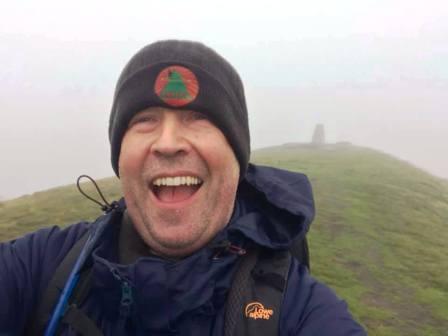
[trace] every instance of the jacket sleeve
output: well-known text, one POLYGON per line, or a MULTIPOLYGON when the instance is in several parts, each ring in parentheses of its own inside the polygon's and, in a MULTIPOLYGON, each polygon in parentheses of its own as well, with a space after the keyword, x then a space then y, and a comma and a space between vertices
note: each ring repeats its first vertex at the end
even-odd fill
POLYGON ((40 230, 12 241, 0 244, 0 334, 15 335, 22 335, 27 320, 35 307, 41 295, 45 289, 56 268, 73 245, 87 228, 87 223, 79 223, 64 230, 54 227, 40 230))
POLYGON ((331 289, 319 282, 310 276, 306 268, 294 260, 291 267, 289 275, 288 283, 282 307, 280 330, 280 335, 315 336, 362 336, 367 335, 365 331, 353 318, 348 310, 347 304, 343 300, 339 299, 331 289))

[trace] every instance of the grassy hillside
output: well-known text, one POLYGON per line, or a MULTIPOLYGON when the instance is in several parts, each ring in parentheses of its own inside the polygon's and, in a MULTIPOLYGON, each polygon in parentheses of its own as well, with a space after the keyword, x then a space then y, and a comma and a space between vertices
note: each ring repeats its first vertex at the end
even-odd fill
MULTIPOLYGON (((252 160, 257 163, 271 165, 305 173, 312 180, 318 213, 310 231, 312 274, 335 289, 349 304, 352 312, 367 328, 370 335, 446 335, 448 322, 448 182, 434 177, 406 163, 376 151, 347 145, 324 146, 319 148, 294 144, 285 146, 268 148, 254 152, 252 160)), ((0 242, 49 224, 66 224, 84 219, 92 219, 100 212, 98 207, 80 195, 74 186, 67 186, 27 196, 0 204, 0 242)), ((109 200, 120 196, 117 179, 106 179, 99 182, 109 200)))
MULTIPOLYGON (((4 241, 38 229, 47 226, 55 225, 64 226, 83 220, 90 220, 96 218, 102 213, 100 207, 80 194, 75 184, 38 192, 12 200, 0 203, 0 241, 4 241)), ((108 178, 99 181, 98 183, 107 200, 111 201, 120 197, 120 192, 117 178, 108 178)), ((90 182, 86 182, 81 184, 84 191, 89 195, 96 199, 101 199, 90 182)))

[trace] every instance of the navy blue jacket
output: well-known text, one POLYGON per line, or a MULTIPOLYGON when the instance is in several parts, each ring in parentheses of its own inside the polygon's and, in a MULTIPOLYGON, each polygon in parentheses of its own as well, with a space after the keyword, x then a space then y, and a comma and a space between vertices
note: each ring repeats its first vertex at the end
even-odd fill
MULTIPOLYGON (((175 261, 163 259, 156 256, 143 256, 128 264, 120 264, 118 244, 121 220, 125 205, 122 200, 120 208, 96 220, 108 222, 107 227, 100 242, 92 254, 93 270, 92 290, 82 308, 107 335, 223 335, 225 303, 238 255, 224 252, 216 258, 216 248, 223 240, 242 247, 253 243, 272 249, 285 249, 297 238, 305 235, 314 216, 314 206, 310 184, 304 175, 271 168, 250 165, 245 179, 240 184, 234 212, 228 226, 215 237, 212 242, 185 259, 175 261), (132 291, 132 303, 129 308, 121 305, 123 283, 130 284, 132 291)), ((58 265, 73 245, 93 224, 82 222, 61 230, 56 227, 39 230, 11 242, 0 244, 0 334, 21 335, 30 316, 58 265)), ((333 291, 310 276, 304 266, 293 260, 284 299, 280 313, 280 335, 365 335, 364 330, 353 319, 347 309, 346 303, 338 298, 333 291)), ((65 335, 74 334, 66 329, 65 335)))

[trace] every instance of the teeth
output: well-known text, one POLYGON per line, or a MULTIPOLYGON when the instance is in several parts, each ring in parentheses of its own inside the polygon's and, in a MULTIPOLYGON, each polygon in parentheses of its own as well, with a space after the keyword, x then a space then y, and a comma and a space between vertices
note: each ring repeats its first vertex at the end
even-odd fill
POLYGON ((186 185, 188 186, 201 184, 202 182, 199 178, 191 176, 177 176, 175 177, 166 177, 158 178, 153 181, 153 185, 158 186, 175 186, 186 185))

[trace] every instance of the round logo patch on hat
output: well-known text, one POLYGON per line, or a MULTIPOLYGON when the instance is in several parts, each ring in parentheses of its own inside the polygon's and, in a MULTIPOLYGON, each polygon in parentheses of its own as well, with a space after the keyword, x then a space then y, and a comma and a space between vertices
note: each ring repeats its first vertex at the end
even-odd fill
POLYGON ((193 101, 196 97, 199 91, 199 85, 196 77, 194 73, 186 67, 176 65, 172 65, 162 70, 157 76, 154 87, 155 92, 163 102, 174 107, 178 107, 183 106, 193 101))

